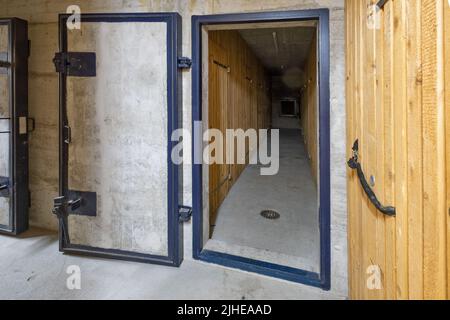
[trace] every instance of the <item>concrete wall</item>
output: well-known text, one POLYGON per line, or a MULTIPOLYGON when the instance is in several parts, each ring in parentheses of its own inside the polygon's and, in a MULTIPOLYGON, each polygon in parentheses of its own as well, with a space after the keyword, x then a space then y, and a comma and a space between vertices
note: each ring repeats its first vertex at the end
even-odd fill
MULTIPOLYGON (((148 0, 113 0, 109 1, 99 0, 84 1, 68 0, 0 0, 0 16, 15 16, 28 20, 30 24, 29 32, 32 43, 31 48, 29 80, 30 116, 36 118, 36 131, 30 136, 30 173, 32 197, 31 220, 32 225, 56 229, 56 219, 51 215, 52 200, 58 193, 58 78, 52 63, 53 54, 58 50, 57 14, 64 12, 69 5, 79 4, 83 12, 144 12, 177 11, 183 16, 183 54, 191 57, 190 31, 191 15, 203 14, 284 10, 293 10, 319 8, 330 8, 331 24, 331 137, 331 161, 332 245, 332 293, 347 296, 347 235, 345 146, 345 98, 342 86, 344 82, 344 0, 338 0, 225 0, 158 1, 148 0)), ((191 75, 188 71, 183 74, 183 95, 184 128, 191 129, 191 75)), ((192 238, 191 224, 185 224, 185 259, 191 259, 192 238)), ((184 178, 185 201, 188 206, 192 195, 190 167, 186 167, 184 178)))

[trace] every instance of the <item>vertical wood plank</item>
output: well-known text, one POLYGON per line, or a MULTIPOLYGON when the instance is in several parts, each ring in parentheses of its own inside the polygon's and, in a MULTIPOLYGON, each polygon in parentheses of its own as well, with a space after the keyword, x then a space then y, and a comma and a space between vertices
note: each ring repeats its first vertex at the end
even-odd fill
POLYGON ((408 108, 407 113, 408 131, 407 135, 408 157, 408 202, 408 260, 409 270, 408 274, 409 292, 409 298, 418 300, 423 298, 423 208, 422 197, 413 196, 423 194, 422 177, 422 168, 423 164, 422 159, 422 136, 417 132, 422 132, 422 73, 421 66, 422 62, 421 51, 421 18, 422 10, 420 1, 408 1, 406 9, 407 11, 407 39, 408 39, 406 56, 407 66, 407 88, 408 108))
MULTIPOLYGON (((354 138, 354 118, 353 87, 354 53, 353 20, 354 9, 353 8, 353 0, 346 0, 344 9, 345 11, 345 39, 346 47, 345 51, 346 59, 346 124, 346 143, 347 147, 346 151, 347 159, 352 156, 350 148, 351 142, 354 138)), ((353 234, 355 233, 354 214, 354 200, 355 202, 352 174, 351 170, 347 167, 347 187, 348 227, 348 277, 349 297, 353 298, 354 296, 356 272, 355 271, 353 242, 354 238, 353 234)))
MULTIPOLYGON (((385 185, 384 198, 386 204, 395 204, 394 147, 394 87, 393 83, 394 73, 394 25, 393 2, 389 1, 384 7, 383 18, 384 29, 383 70, 383 82, 384 88, 383 92, 384 108, 384 157, 385 169, 384 167, 385 185)), ((396 233, 396 222, 395 218, 385 218, 386 228, 385 256, 386 266, 383 276, 386 296, 386 299, 396 299, 396 233)))
MULTIPOLYGON (((364 0, 364 8, 366 15, 362 17, 362 25, 363 35, 362 44, 363 66, 362 83, 363 89, 361 93, 362 99, 363 124, 360 143, 360 159, 362 167, 368 179, 372 176, 376 178, 377 145, 375 135, 376 126, 375 97, 376 84, 375 83, 375 36, 376 28, 373 27, 369 28, 367 21, 369 14, 374 14, 372 6, 375 2, 372 0, 364 0)), ((378 211, 370 201, 368 197, 364 195, 362 203, 362 227, 363 247, 363 270, 372 270, 368 268, 373 266, 380 267, 380 263, 377 259, 377 219, 378 211)), ((382 290, 375 288, 371 288, 366 285, 365 292, 365 298, 370 299, 380 299, 382 290)))
POLYGON ((446 237, 445 180, 445 166, 444 97, 443 86, 444 82, 443 37, 443 0, 423 0, 422 5, 423 51, 423 129, 424 191, 423 199, 424 209, 424 299, 445 299, 447 293, 446 284, 447 280, 446 259, 446 237))
POLYGON ((393 2, 394 6, 394 91, 394 114, 395 122, 394 126, 395 144, 394 162, 395 166, 395 205, 397 209, 396 226, 396 278, 397 284, 396 293, 398 299, 408 299, 408 226, 408 196, 407 173, 407 113, 406 58, 406 0, 397 0, 393 2))
POLYGON ((446 145, 447 147, 446 158, 447 186, 446 184, 447 194, 447 204, 446 209, 448 210, 446 215, 447 223, 447 230, 446 234, 447 240, 447 262, 446 260, 447 268, 447 299, 450 299, 450 112, 449 108, 450 104, 450 5, 444 5, 444 34, 445 54, 444 58, 445 64, 445 82, 444 87, 445 93, 445 97, 446 129, 446 145))
MULTIPOLYGON (((380 24, 380 29, 375 31, 375 37, 374 41, 375 47, 375 59, 374 63, 375 71, 375 84, 376 88, 375 95, 375 113, 376 121, 375 145, 377 146, 376 159, 376 185, 374 189, 379 198, 382 203, 386 203, 385 194, 385 163, 384 159, 385 151, 385 145, 384 141, 385 133, 385 113, 384 98, 383 94, 384 90, 384 52, 385 46, 384 37, 385 29, 384 16, 383 12, 379 12, 380 24)), ((379 299, 386 299, 386 280, 385 278, 387 265, 386 264, 386 220, 385 216, 377 212, 376 217, 376 260, 381 270, 382 286, 378 296, 379 299)))

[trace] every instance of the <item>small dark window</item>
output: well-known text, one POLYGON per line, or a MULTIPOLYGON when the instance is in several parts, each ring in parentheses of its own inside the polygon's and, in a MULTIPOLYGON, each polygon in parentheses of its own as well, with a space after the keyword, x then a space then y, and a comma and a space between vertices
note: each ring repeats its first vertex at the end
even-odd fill
POLYGON ((281 103, 281 116, 284 117, 295 117, 297 114, 297 104, 295 100, 282 100, 281 103))

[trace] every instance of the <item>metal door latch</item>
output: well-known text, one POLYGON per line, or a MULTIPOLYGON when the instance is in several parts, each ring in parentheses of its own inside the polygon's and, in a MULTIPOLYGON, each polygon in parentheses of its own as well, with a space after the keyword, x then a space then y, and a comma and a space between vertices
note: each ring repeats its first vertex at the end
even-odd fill
POLYGON ((178 60, 178 68, 186 69, 190 69, 192 65, 192 60, 190 58, 186 57, 179 57, 178 60))
POLYGON ((192 208, 190 207, 184 206, 180 206, 179 209, 179 218, 181 222, 188 222, 191 220, 192 214, 192 208))
POLYGON ((59 221, 60 226, 62 230, 62 235, 66 243, 69 244, 70 240, 68 230, 67 219, 69 214, 69 210, 76 210, 81 204, 81 198, 74 200, 67 201, 65 196, 61 196, 54 199, 54 207, 52 211, 54 215, 55 214, 59 221))
POLYGON ((79 198, 75 200, 67 200, 65 196, 61 196, 54 199, 54 203, 53 214, 54 214, 59 218, 66 218, 69 214, 69 210, 74 211, 81 207, 82 200, 83 199, 79 198))
POLYGON ((6 52, 0 52, 0 74, 6 74, 8 73, 8 69, 11 68, 11 64, 8 60, 8 53, 6 52))
POLYGON ((66 74, 67 76, 80 77, 96 77, 96 54, 93 52, 59 52, 55 54, 53 62, 58 73, 66 74))

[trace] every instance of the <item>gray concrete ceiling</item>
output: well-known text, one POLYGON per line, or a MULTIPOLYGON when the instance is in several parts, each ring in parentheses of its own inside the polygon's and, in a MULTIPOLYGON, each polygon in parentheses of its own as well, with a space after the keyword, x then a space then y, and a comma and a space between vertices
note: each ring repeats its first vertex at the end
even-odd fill
POLYGON ((310 46, 316 34, 316 28, 312 27, 291 27, 287 28, 248 29, 244 30, 238 30, 243 38, 265 66, 273 75, 283 75, 287 70, 298 69, 303 69, 305 63, 307 59, 310 46))

